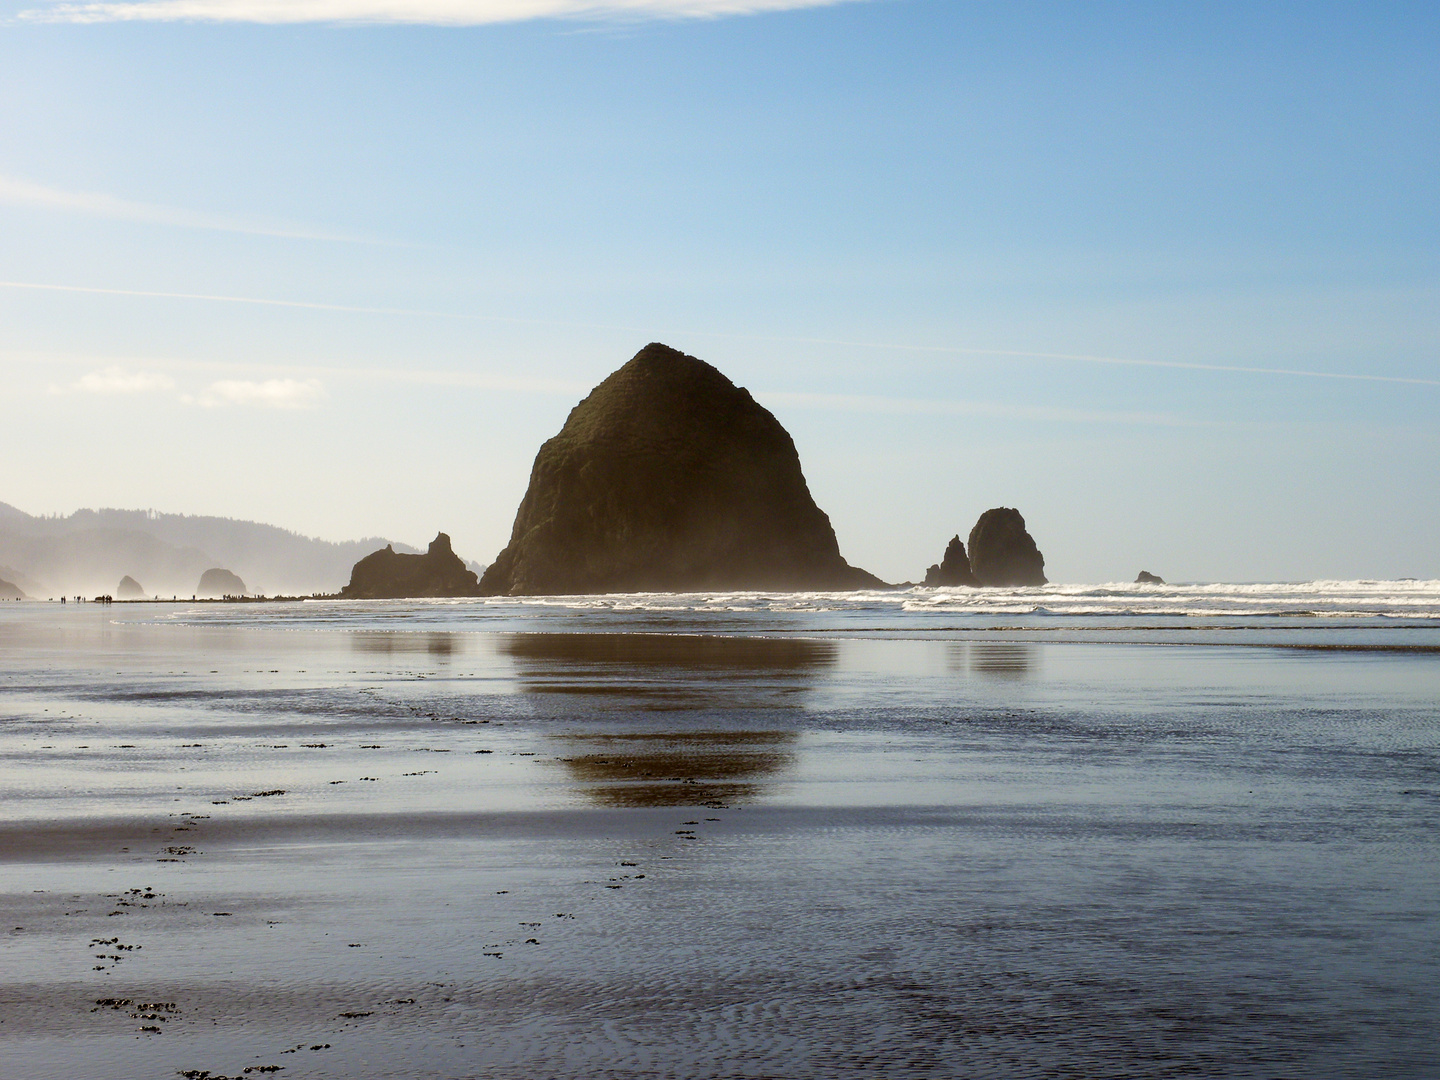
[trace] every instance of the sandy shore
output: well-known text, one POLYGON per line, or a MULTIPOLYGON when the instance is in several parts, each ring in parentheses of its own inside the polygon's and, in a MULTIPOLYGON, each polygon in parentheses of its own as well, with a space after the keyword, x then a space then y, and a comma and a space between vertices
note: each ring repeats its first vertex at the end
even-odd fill
POLYGON ((1427 655, 913 640, 398 633, 412 612, 368 608, 270 629, 127 624, 87 611, 0 626, 0 1079, 192 1077, 979 1077, 1435 1075, 1440 898, 1435 842, 1436 670, 1427 655))

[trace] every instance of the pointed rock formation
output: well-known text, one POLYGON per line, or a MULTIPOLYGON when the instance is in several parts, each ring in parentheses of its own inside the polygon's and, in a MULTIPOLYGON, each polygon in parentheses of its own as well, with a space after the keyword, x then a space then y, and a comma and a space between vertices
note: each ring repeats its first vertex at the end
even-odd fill
POLYGON ((227 596, 242 596, 248 594, 244 581, 229 570, 218 568, 212 568, 203 573, 195 594, 202 598, 217 598, 227 596))
POLYGON ((964 546, 957 533, 948 544, 941 563, 931 566, 927 572, 923 584, 928 587, 974 586, 978 584, 964 546))
POLYGON ((482 594, 520 595, 725 589, 831 590, 879 587, 884 583, 842 559, 829 519, 812 501, 792 439, 772 414, 708 363, 654 342, 596 387, 571 413, 561 431, 540 448, 508 544, 480 580, 482 594))
POLYGON ((1134 581, 1138 584, 1150 584, 1161 585, 1165 584, 1164 579, 1157 575, 1153 574, 1146 570, 1142 570, 1134 581))
POLYGON ((140 585, 133 577, 126 575, 120 581, 114 594, 116 599, 127 600, 144 598, 146 594, 140 585))
POLYGON ((477 576, 452 550, 450 536, 440 531, 424 555, 396 553, 391 544, 363 558, 354 565, 350 583, 341 590, 341 596, 348 599, 380 599, 473 596, 478 594, 477 576))
POLYGON ((971 568, 979 586, 1037 586, 1046 584, 1043 557, 1026 528, 1024 520, 1017 509, 1001 507, 990 509, 983 513, 969 534, 969 555, 971 568))

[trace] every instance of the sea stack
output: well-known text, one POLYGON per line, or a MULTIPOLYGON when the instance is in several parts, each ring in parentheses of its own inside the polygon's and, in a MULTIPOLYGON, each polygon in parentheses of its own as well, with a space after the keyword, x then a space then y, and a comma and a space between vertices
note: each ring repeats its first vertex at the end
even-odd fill
POLYGON ((114 594, 116 599, 123 600, 130 600, 144 598, 146 594, 141 586, 132 576, 126 575, 120 581, 114 594))
POLYGON ((1134 582, 1137 584, 1148 584, 1161 585, 1165 584, 1164 579, 1157 575, 1153 574, 1146 570, 1141 570, 1134 582))
POLYGON ((775 417, 709 363, 654 342, 600 384, 573 409, 560 432, 540 448, 508 544, 479 580, 482 594, 517 595, 756 589, 791 590, 844 590, 884 586, 882 581, 842 559, 830 520, 811 498, 793 441, 775 417))
POLYGON ((963 543, 957 533, 948 544, 941 562, 928 568, 923 584, 928 587, 974 586, 978 584, 974 574, 963 543))
POLYGON ((354 565, 350 583, 341 590, 341 596, 348 599, 382 599, 472 596, 478 595, 478 576, 453 552, 449 535, 439 532, 424 555, 396 553, 391 544, 365 557, 354 565))
POLYGON ((969 552, 970 566, 979 585, 999 587, 1012 586, 1040 586, 1047 583, 1044 571, 1044 560, 1035 542, 1026 529, 1024 520, 1018 510, 1006 507, 989 509, 982 514, 969 534, 969 552))
POLYGON ((244 581, 232 572, 222 568, 213 568, 204 572, 196 590, 196 595, 202 598, 218 598, 228 596, 243 596, 248 593, 244 581))
POLYGON ((0 600, 13 601, 18 601, 25 598, 23 593, 17 586, 10 582, 5 580, 0 580, 0 600))

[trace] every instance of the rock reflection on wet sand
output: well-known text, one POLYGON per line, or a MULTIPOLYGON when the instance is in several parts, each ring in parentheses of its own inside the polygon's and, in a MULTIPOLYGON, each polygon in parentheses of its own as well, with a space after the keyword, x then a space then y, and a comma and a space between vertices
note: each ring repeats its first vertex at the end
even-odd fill
POLYGON ((726 805, 755 800, 765 791, 766 783, 794 765, 796 732, 780 731, 722 732, 693 731, 582 735, 576 734, 561 737, 577 751, 558 758, 584 795, 600 805, 620 807, 703 805, 726 805))
POLYGON ((953 671, 967 671, 976 675, 1015 679, 1023 679, 1036 673, 1040 665, 1041 647, 1030 643, 972 641, 952 643, 949 650, 948 667, 953 671))
POLYGON ((713 705, 740 708, 772 708, 797 706, 820 672, 835 665, 839 647, 833 642, 794 638, 774 638, 662 633, 529 633, 506 635, 501 642, 501 651, 514 661, 522 690, 538 694, 580 695, 626 707, 648 709, 685 709, 713 705))
POLYGON ((351 647, 356 652, 375 655, 422 654, 434 657, 447 657, 463 652, 466 638, 463 634, 447 632, 354 632, 349 635, 351 647))

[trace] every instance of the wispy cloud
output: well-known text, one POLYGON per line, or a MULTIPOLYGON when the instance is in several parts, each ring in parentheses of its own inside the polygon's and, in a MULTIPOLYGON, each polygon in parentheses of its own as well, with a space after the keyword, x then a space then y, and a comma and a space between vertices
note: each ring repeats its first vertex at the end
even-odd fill
POLYGON ((52 394, 89 394, 105 396, 133 396, 147 394, 163 394, 185 405, 213 408, 228 406, 247 406, 282 409, 300 409, 314 407, 327 395, 319 378, 280 377, 256 379, 224 379, 212 381, 197 393, 180 392, 175 379, 163 371, 139 369, 118 365, 110 365, 86 373, 66 384, 51 383, 49 389, 52 394))
POLYGON ((50 385, 51 393, 75 392, 104 395, 129 395, 172 390, 175 385, 174 380, 163 372, 147 371, 131 371, 119 366, 111 366, 87 373, 68 385, 50 385))
POLYGON ((356 23, 467 26, 541 19, 618 20, 713 18, 827 6, 852 0, 126 0, 122 2, 67 2, 20 12, 21 20, 52 22, 177 21, 268 23, 356 23))
POLYGON ((211 408, 229 405, 254 406, 282 409, 300 409, 312 407, 325 396, 323 385, 316 379, 275 378, 260 381, 242 380, 221 380, 212 383, 198 395, 182 395, 181 400, 186 403, 211 408))
POLYGON ((284 238, 372 244, 377 241, 290 224, 264 222, 128 200, 104 193, 69 191, 50 187, 17 177, 0 174, 0 203, 36 207, 141 223, 284 238))
POLYGON ((866 414, 917 415, 955 415, 1017 419, 1054 423, 1135 425, 1177 427, 1212 426, 1207 423, 1169 413, 1090 410, 959 399, 912 398, 874 395, 853 395, 756 391, 757 399, 788 407, 866 414))

